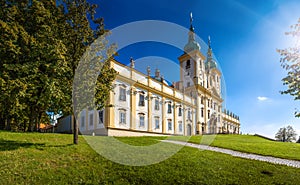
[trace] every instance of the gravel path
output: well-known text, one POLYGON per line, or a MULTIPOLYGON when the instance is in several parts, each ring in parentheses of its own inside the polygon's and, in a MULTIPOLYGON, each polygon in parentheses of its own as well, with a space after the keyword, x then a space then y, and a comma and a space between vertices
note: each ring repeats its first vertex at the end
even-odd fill
POLYGON ((237 157, 255 160, 267 162, 277 164, 285 165, 297 168, 300 168, 300 161, 284 159, 273 157, 265 156, 254 154, 245 153, 232 150, 215 147, 204 145, 197 144, 184 142, 180 141, 166 140, 161 140, 164 142, 183 145, 195 148, 217 152, 231 155, 237 157))

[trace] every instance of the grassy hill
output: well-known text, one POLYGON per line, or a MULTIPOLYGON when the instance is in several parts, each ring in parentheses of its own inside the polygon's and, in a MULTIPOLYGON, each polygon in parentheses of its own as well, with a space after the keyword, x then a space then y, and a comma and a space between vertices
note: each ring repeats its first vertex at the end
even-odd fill
MULTIPOLYGON (((201 151, 194 148, 184 147, 177 153, 168 159, 160 163, 142 167, 121 165, 110 161, 101 156, 93 150, 85 141, 83 137, 80 137, 80 144, 76 146, 72 144, 72 135, 50 134, 0 132, 0 184, 298 184, 300 181, 300 169, 244 159, 236 158, 228 155, 216 153, 208 151, 201 151)), ((139 138, 118 138, 122 141, 134 145, 150 145, 158 142, 159 137, 141 137, 139 138)), ((214 146, 223 142, 218 140, 230 140, 232 137, 236 144, 232 140, 229 147, 239 147, 239 138, 234 138, 236 136, 218 136, 213 143, 214 146)), ((240 137, 247 141, 261 139, 248 137, 240 137)), ((283 143, 282 149, 286 150, 291 145, 283 143)), ((195 142, 201 138, 199 136, 190 138, 195 142)))
POLYGON ((247 135, 223 135, 211 136, 192 136, 189 142, 196 143, 201 143, 205 144, 207 142, 204 140, 212 141, 209 146, 215 146, 234 150, 249 153, 253 153, 263 155, 296 160, 300 160, 300 144, 296 143, 286 143, 268 140, 257 136, 247 135))

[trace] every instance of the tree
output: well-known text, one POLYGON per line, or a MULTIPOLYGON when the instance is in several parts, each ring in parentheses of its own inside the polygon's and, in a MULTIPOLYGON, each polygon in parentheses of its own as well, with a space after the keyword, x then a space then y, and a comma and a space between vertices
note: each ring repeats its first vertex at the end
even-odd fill
MULTIPOLYGON (((0 0, 1 9, 0 10, 0 56, 1 60, 0 65, 0 122, 4 121, 6 128, 11 129, 13 125, 16 130, 31 131, 34 129, 39 128, 39 124, 45 116, 46 112, 59 113, 63 115, 68 115, 73 113, 72 105, 73 105, 72 93, 74 76, 80 59, 88 47, 100 36, 109 33, 104 29, 103 19, 94 17, 96 6, 89 3, 85 0, 0 0)), ((111 84, 115 77, 115 71, 110 68, 108 63, 104 63, 101 73, 97 80, 94 93, 96 100, 97 106, 103 107, 111 89, 111 84)), ((107 46, 107 42, 104 41, 105 37, 102 37, 104 43, 96 49, 107 51, 110 57, 114 52, 114 46, 107 46)), ((74 130, 74 144, 78 143, 78 130, 77 121, 75 121, 74 130)))
MULTIPOLYGON (((78 105, 77 98, 78 100, 78 94, 74 93, 73 87, 80 88, 81 93, 81 97, 90 90, 96 96, 97 100, 95 101, 100 107, 104 106, 107 98, 111 89, 111 82, 115 79, 116 73, 115 71, 110 69, 109 63, 104 63, 104 67, 101 65, 94 65, 94 70, 99 70, 102 68, 100 75, 97 80, 96 89, 97 90, 78 86, 77 84, 73 84, 75 75, 79 62, 83 55, 89 47, 99 36, 103 36, 101 41, 96 44, 98 51, 106 51, 107 59, 114 53, 115 45, 108 46, 104 39, 106 34, 108 34, 108 30, 104 30, 103 18, 95 18, 95 15, 97 6, 89 3, 85 0, 63 0, 65 17, 67 24, 63 28, 63 33, 62 37, 66 46, 68 51, 66 55, 70 69, 70 73, 67 81, 69 82, 67 86, 66 91, 71 95, 73 91, 73 100, 71 96, 70 97, 66 100, 66 104, 71 106, 65 106, 64 112, 73 113, 74 123, 73 128, 74 140, 74 144, 78 144, 78 123, 76 118, 79 112, 73 112, 72 108, 72 104, 78 105), (91 23, 93 23, 96 29, 92 29, 91 23)), ((86 86, 91 84, 93 77, 88 75, 80 77, 86 81, 87 81, 86 86)), ((84 105, 80 105, 81 109, 94 107, 88 102, 80 102, 84 105)), ((103 56, 92 56, 95 57, 88 60, 99 62, 103 56)), ((87 70, 89 67, 84 66, 79 70, 87 70)), ((82 74, 86 74, 83 71, 82 74)), ((79 92, 78 88, 76 92, 79 92)))
MULTIPOLYGON (((294 100, 300 100, 300 19, 299 17, 298 23, 294 25, 291 26, 291 30, 285 33, 288 35, 295 37, 295 45, 285 49, 279 49, 277 50, 280 54, 281 56, 280 63, 281 61, 281 65, 286 71, 287 69, 287 76, 282 79, 283 83, 283 84, 288 86, 288 89, 281 92, 283 94, 288 94, 294 97, 294 100)), ((296 117, 300 117, 300 111, 296 111, 295 114, 296 117)))
POLYGON ((280 128, 278 132, 276 133, 275 137, 278 141, 287 142, 291 142, 296 140, 296 137, 297 135, 295 131, 292 127, 293 126, 289 126, 281 128, 280 128))

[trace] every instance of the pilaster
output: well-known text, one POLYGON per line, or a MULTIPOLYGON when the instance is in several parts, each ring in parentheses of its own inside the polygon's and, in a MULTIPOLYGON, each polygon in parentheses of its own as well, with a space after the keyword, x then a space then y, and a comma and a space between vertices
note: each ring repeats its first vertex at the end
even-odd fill
POLYGON ((152 100, 151 96, 152 98, 152 93, 150 92, 148 92, 148 131, 151 132, 152 132, 152 100))
POLYGON ((133 85, 131 88, 130 103, 130 108, 131 106, 130 113, 130 128, 131 130, 135 130, 136 126, 136 89, 133 85))
POLYGON ((166 107, 165 102, 165 97, 162 97, 162 133, 166 133, 166 109, 165 111, 166 107))

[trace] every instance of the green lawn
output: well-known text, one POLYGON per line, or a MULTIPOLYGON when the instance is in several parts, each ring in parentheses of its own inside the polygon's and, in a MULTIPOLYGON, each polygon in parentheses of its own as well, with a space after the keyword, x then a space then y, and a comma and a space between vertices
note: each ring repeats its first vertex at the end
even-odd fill
MULTIPOLYGON (((203 136, 205 137, 214 137, 210 140, 214 141, 209 146, 215 146, 239 151, 264 155, 290 159, 300 160, 300 144, 296 143, 286 143, 267 140, 257 136, 245 135, 217 135, 216 137, 212 136, 203 136)), ((202 136, 192 136, 189 141, 195 143, 206 143, 202 140, 202 136)), ((203 138, 206 139, 208 138, 203 138)))
MULTIPOLYGON (((86 142, 82 136, 79 140, 80 144, 76 146, 72 144, 72 135, 49 134, 0 132, 0 184, 299 184, 300 180, 300 169, 266 163, 233 157, 228 155, 206 151, 201 151, 194 148, 184 147, 177 153, 168 159, 160 163, 141 167, 133 166, 127 166, 115 163, 108 160, 96 153, 86 142)), ((134 145, 150 145, 158 142, 163 137, 141 137, 139 138, 117 138, 121 141, 134 145)), ((196 136, 191 139, 197 139, 196 136)))

